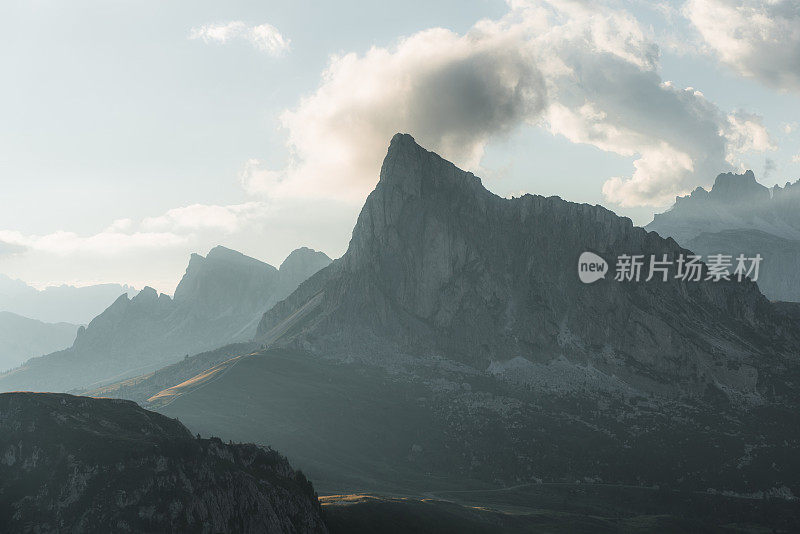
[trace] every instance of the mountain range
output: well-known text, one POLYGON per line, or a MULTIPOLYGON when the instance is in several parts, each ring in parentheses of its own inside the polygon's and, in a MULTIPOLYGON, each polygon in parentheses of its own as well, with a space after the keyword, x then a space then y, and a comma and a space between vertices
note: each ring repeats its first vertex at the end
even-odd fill
POLYGON ((322 253, 305 248, 297 249, 288 256, 279 269, 221 246, 211 250, 206 257, 194 254, 172 298, 147 287, 131 299, 124 293, 85 327, 78 330, 76 339, 70 348, 27 361, 24 365, 0 376, 0 390, 66 391, 78 387, 95 385, 154 370, 174 362, 185 356, 231 343, 252 340, 262 313, 294 289, 298 282, 330 263, 330 259, 322 253))
MULTIPOLYGON (((697 239, 686 222, 711 211, 699 206, 658 219, 660 231, 639 228, 605 208, 534 195, 508 199, 490 193, 478 178, 418 145, 410 135, 398 134, 391 140, 377 184, 363 206, 346 253, 334 262, 305 248, 291 255, 279 270, 221 247, 204 258, 194 255, 173 300, 148 288, 132 299, 122 297, 87 326, 70 350, 33 361, 0 379, 2 389, 14 383, 72 385, 91 395, 128 398, 181 422, 193 433, 274 447, 310 477, 318 491, 330 494, 373 492, 396 497, 375 503, 369 499, 330 498, 331 517, 342 531, 358 532, 366 514, 377 514, 369 524, 390 525, 386 515, 399 514, 411 524, 424 514, 449 514, 453 522, 476 517, 468 508, 497 501, 541 525, 567 522, 584 531, 791 531, 800 521, 800 303, 769 301, 751 279, 708 281, 709 267, 701 264, 701 279, 618 280, 611 273, 589 285, 578 278, 579 258, 589 251, 615 268, 620 257, 642 255, 645 275, 654 259, 693 254, 682 241, 697 239), (410 495, 452 503, 433 512, 423 503, 397 499, 410 495), (667 221, 675 221, 679 240, 663 236, 667 221)), ((793 202, 792 186, 764 195, 748 174, 719 177, 711 202, 722 206, 793 202)), ((791 241, 792 209, 741 216, 743 228, 791 241)), ((529 529, 511 517, 483 516, 480 520, 529 529)), ((712 220, 695 223, 716 235, 732 230, 712 220)))
POLYGON ((735 499, 759 497, 791 503, 800 490, 798 395, 800 340, 798 306, 772 304, 752 281, 614 281, 611 276, 587 286, 577 277, 578 257, 589 250, 610 261, 624 254, 676 256, 690 251, 603 208, 533 195, 508 200, 487 192, 478 178, 416 144, 408 134, 393 137, 376 187, 366 200, 345 255, 309 278, 261 317, 254 341, 264 349, 190 358, 170 370, 174 383, 157 394, 146 379, 140 394, 133 383, 126 392, 201 434, 273 445, 309 474, 323 492, 378 491, 437 495, 448 491, 524 491, 537 485, 589 484, 606 505, 612 506, 614 488, 664 489, 660 503, 701 493, 720 495, 730 523, 749 521, 735 499), (210 367, 191 376, 192 361, 203 359, 210 367))
POLYGON ((7 311, 29 318, 48 323, 57 323, 86 324, 105 309, 122 293, 135 294, 134 288, 127 285, 113 284, 102 284, 78 287, 68 285, 52 286, 39 290, 19 280, 0 274, 0 311, 7 311))
POLYGON ((754 257, 758 254, 763 258, 758 279, 759 289, 772 300, 800 301, 800 271, 797 267, 800 263, 800 181, 770 188, 758 183, 752 170, 742 174, 726 173, 718 175, 710 191, 699 187, 688 196, 676 198, 674 206, 665 213, 655 215, 654 219, 646 228, 665 237, 673 237, 678 243, 705 257, 715 254, 754 257))

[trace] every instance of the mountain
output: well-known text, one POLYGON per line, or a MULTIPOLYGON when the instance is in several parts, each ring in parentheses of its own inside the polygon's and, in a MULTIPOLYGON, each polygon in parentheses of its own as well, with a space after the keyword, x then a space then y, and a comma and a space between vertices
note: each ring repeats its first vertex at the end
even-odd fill
POLYGON ((173 298, 146 287, 131 299, 125 294, 78 332, 73 345, 68 349, 27 361, 21 368, 0 376, 0 391, 27 390, 64 391, 80 387, 93 387, 160 368, 185 356, 232 343, 251 340, 262 313, 294 289, 297 282, 331 262, 324 254, 307 249, 299 249, 292 253, 281 270, 235 251, 220 246, 211 250, 205 258, 194 253, 173 298))
POLYGON ((682 245, 705 257, 714 254, 727 254, 735 258, 742 254, 752 257, 759 253, 763 258, 758 279, 759 288, 769 298, 775 300, 800 301, 800 272, 797 267, 800 256, 800 181, 769 189, 757 182, 752 170, 741 174, 726 173, 719 175, 710 191, 699 187, 688 196, 676 198, 676 204, 665 213, 655 215, 654 219, 646 228, 665 237, 672 237, 682 245))
POLYGON ((78 326, 73 324, 63 323, 50 324, 20 316, 9 312, 0 311, 0 371, 6 370, 19 365, 31 357, 43 355, 70 346, 75 339, 78 326))
POLYGON ((671 240, 645 230, 603 208, 532 195, 506 200, 487 191, 478 178, 417 145, 408 134, 393 137, 376 187, 366 200, 345 255, 314 275, 263 315, 255 339, 267 349, 238 355, 148 398, 151 405, 199 433, 271 444, 285 452, 325 492, 391 492, 424 495, 446 491, 502 491, 534 508, 538 503, 519 492, 537 487, 592 491, 592 513, 628 514, 618 508, 620 498, 647 503, 647 515, 665 514, 668 501, 689 518, 702 515, 698 494, 720 496, 716 509, 736 510, 743 498, 761 499, 750 519, 733 512, 725 524, 757 522, 777 528, 792 520, 765 517, 765 507, 784 502, 796 521, 800 474, 799 337, 796 309, 771 304, 751 281, 689 282, 676 279, 630 282, 607 279, 584 285, 578 278, 578 257, 590 250, 610 263, 625 253, 676 257, 690 252, 671 240), (620 488, 629 488, 632 494, 621 498, 620 488))
POLYGON ((284 457, 272 450, 252 445, 224 444, 218 439, 195 439, 180 422, 143 409, 129 401, 84 398, 62 394, 0 393, 0 488, 0 530, 7 532, 190 532, 319 533, 327 532, 313 488, 301 473, 293 470, 284 457))
POLYGON ((65 285, 47 287, 40 291, 19 280, 12 279, 0 273, 0 310, 7 311, 44 322, 53 323, 66 322, 76 324, 85 324, 105 309, 122 293, 134 294, 134 289, 128 285, 112 284, 103 284, 80 287, 65 285))
POLYGON ((786 328, 750 281, 707 284, 682 283, 673 279, 665 283, 616 283, 612 281, 586 286, 575 275, 579 255, 588 249, 610 259, 625 253, 677 257, 683 251, 676 243, 647 232, 601 207, 569 203, 556 197, 526 196, 503 200, 482 187, 479 179, 416 145, 410 136, 394 137, 376 188, 369 196, 357 222, 347 254, 300 286, 294 294, 268 311, 259 325, 257 341, 332 353, 380 352, 391 342, 393 352, 439 355, 484 370, 519 357, 545 364, 568 349, 571 362, 596 365, 603 373, 623 378, 638 389, 658 391, 666 378, 672 381, 682 393, 701 394, 707 383, 717 382, 746 393, 755 386, 749 374, 753 364, 764 359, 752 348, 786 328), (735 368, 718 368, 715 347, 726 347, 740 365, 735 368))

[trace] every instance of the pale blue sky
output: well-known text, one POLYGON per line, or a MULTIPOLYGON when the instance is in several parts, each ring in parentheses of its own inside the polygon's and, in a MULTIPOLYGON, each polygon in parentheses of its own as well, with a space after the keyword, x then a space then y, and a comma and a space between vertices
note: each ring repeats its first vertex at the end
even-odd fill
MULTIPOLYGON (((698 163, 706 148, 701 145, 677 146, 668 124, 670 115, 649 117, 648 99, 659 83, 638 87, 626 82, 627 100, 612 87, 633 65, 681 90, 691 85, 709 105, 693 103, 689 114, 711 132, 708 151, 722 151, 715 124, 729 126, 726 115, 745 112, 746 134, 727 132, 726 145, 757 139, 729 158, 732 168, 751 167, 765 185, 798 179, 800 154, 800 71, 776 84, 770 73, 748 71, 751 56, 725 59, 725 43, 701 34, 705 4, 728 0, 695 0, 691 15, 682 1, 652 8, 641 2, 535 2, 535 6, 557 14, 554 24, 594 27, 588 21, 597 16, 616 34, 618 25, 635 19, 637 26, 625 43, 610 43, 600 30, 591 42, 544 33, 536 13, 505 20, 514 9, 502 1, 393 2, 156 1, 156 0, 7 0, 0 4, 0 272, 37 285, 98 282, 149 284, 171 293, 187 263, 190 251, 204 253, 218 242, 277 265, 294 248, 305 244, 337 256, 344 252, 363 197, 377 178, 371 153, 379 160, 390 140, 389 131, 408 131, 420 141, 484 177, 486 187, 501 195, 531 192, 580 202, 601 203, 643 225, 669 204, 664 198, 708 182, 724 169, 722 155, 708 162, 698 163), (461 56, 481 57, 483 47, 469 39, 448 44, 448 35, 425 41, 424 46, 403 45, 403 39, 438 26, 452 31, 452 39, 475 34, 475 24, 483 18, 501 24, 474 41, 487 43, 492 58, 510 58, 508 66, 526 71, 518 65, 517 42, 504 37, 524 30, 521 47, 536 42, 522 59, 535 63, 545 86, 528 87, 547 93, 547 104, 537 107, 533 100, 488 125, 478 139, 468 136, 467 149, 447 149, 464 145, 460 129, 476 129, 475 118, 440 127, 389 114, 378 125, 367 124, 388 105, 380 92, 385 85, 388 99, 414 107, 421 93, 395 93, 387 86, 406 76, 415 80, 415 68, 447 99, 451 81, 429 66, 468 63, 467 83, 500 74, 484 64, 461 56), (625 185, 635 171, 634 163, 649 149, 651 162, 671 161, 684 173, 671 184, 668 169, 642 175, 650 181, 639 189, 625 185), (251 28, 268 23, 291 43, 278 55, 257 48, 248 37, 251 28), (335 163, 321 160, 305 165, 319 149, 342 145, 347 153, 362 147, 368 154, 335 163), (238 22, 245 29, 223 41, 190 37, 193 30, 238 22), (375 100, 363 108, 346 98, 348 83, 360 88, 361 78, 375 85, 366 98, 375 100), (695 161, 692 172, 657 151, 661 138, 695 161), (575 113, 581 103, 593 103, 579 124, 554 117, 552 101, 575 113), (342 68, 323 78, 332 57, 354 53, 355 71, 342 68), (608 80, 597 79, 592 54, 603 53, 620 72, 605 70, 608 80), (575 74, 567 83, 542 57, 562 57, 575 74), (371 46, 384 50, 397 61, 367 60, 371 46), (622 187, 604 195, 603 185, 613 177, 621 177, 622 187), (337 125, 342 117, 359 121, 360 130, 337 125), (646 45, 657 45, 661 55, 653 65, 646 45), (285 110, 297 111, 298 120, 280 123, 285 110), (321 113, 331 113, 318 127, 307 125, 321 113), (275 187, 268 172, 280 172, 281 187, 275 187), (243 182, 248 161, 259 160, 243 182), (325 91, 325 79, 342 80, 325 91), (341 189, 349 192, 339 197, 325 191, 341 189)), ((479 94, 490 106, 497 87, 479 94)), ((499 102, 497 109, 505 114, 510 102, 499 102)), ((738 2, 759 10, 758 2, 738 2)))

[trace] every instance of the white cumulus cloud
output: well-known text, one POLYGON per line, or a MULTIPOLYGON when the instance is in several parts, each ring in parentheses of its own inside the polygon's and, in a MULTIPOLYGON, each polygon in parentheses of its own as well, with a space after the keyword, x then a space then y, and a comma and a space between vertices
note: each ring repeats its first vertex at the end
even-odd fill
POLYGON ((688 0, 684 6, 683 12, 700 34, 706 44, 719 60, 743 76, 756 79, 772 87, 789 91, 800 91, 800 9, 797 0, 688 0))
POLYGON ((240 178, 246 191, 274 197, 330 197, 360 201, 374 185, 388 141, 395 132, 410 132, 421 144, 468 169, 477 171, 488 142, 526 125, 539 125, 573 142, 588 144, 632 159, 633 174, 609 178, 603 190, 607 200, 627 206, 641 205, 664 206, 675 197, 711 180, 720 172, 734 168, 741 153, 772 149, 772 142, 759 117, 741 112, 725 113, 695 88, 677 88, 659 76, 659 49, 650 33, 630 13, 595 3, 567 0, 511 0, 508 14, 498 20, 481 20, 463 35, 441 28, 428 29, 403 38, 391 47, 373 47, 363 54, 351 53, 332 57, 317 89, 281 115, 280 121, 287 134, 287 147, 294 160, 283 169, 258 160, 247 161, 240 178))

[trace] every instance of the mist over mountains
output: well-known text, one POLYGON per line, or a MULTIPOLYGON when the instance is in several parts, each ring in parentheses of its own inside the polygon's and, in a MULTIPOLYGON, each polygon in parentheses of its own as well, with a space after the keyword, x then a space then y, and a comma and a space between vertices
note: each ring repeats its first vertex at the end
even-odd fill
POLYGON ((64 391, 83 386, 90 386, 150 371, 169 364, 185 356, 234 342, 251 340, 263 312, 292 291, 298 282, 329 263, 330 259, 322 253, 303 248, 296 250, 285 260, 280 269, 221 246, 211 250, 206 257, 193 254, 185 273, 172 298, 147 287, 131 299, 124 293, 85 327, 78 330, 77 337, 70 348, 28 361, 20 368, 0 376, 0 390, 31 390, 64 391))
POLYGON ((80 287, 65 285, 48 287, 42 290, 38 290, 19 280, 18 281, 0 273, 0 311, 7 311, 33 319, 48 323, 65 322, 75 324, 87 324, 123 293, 131 295, 135 294, 135 289, 127 285, 113 284, 103 284, 80 287))
POLYGON ((724 254, 737 257, 740 253, 752 258, 758 253, 764 258, 758 280, 759 289, 769 298, 775 300, 800 301, 800 190, 800 181, 786 183, 784 187, 776 186, 770 189, 758 183, 752 170, 742 174, 726 173, 719 175, 710 191, 699 187, 688 196, 676 198, 676 204, 665 213, 657 214, 646 229, 657 232, 664 237, 672 237, 683 246, 701 255, 724 254))
POLYGON ((14 314, 10 312, 0 311, 0 372, 16 367, 31 357, 40 356, 69 346, 74 342, 79 326, 74 324, 64 323, 46 323, 14 314))

